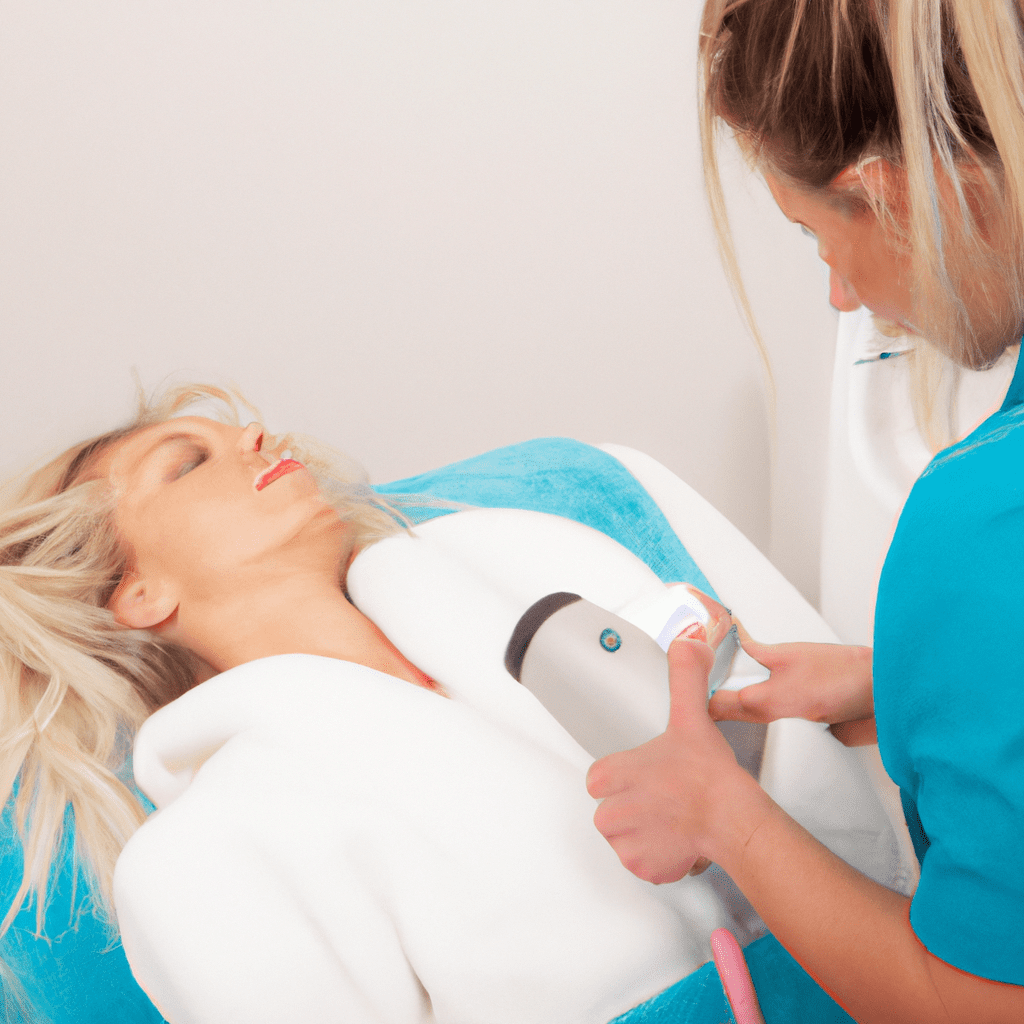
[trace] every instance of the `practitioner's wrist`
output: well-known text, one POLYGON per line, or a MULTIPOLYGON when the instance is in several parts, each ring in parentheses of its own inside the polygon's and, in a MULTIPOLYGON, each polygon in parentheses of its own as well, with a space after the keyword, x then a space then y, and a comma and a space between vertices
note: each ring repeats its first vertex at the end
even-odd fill
POLYGON ((849 695, 848 706, 844 707, 845 714, 844 721, 863 719, 873 716, 874 712, 873 691, 873 648, 865 646, 847 646, 844 650, 848 662, 847 666, 849 695))
POLYGON ((755 835, 769 823, 779 808, 771 798, 748 773, 737 765, 723 774, 712 795, 712 813, 706 856, 733 877, 739 872, 744 854, 755 835))

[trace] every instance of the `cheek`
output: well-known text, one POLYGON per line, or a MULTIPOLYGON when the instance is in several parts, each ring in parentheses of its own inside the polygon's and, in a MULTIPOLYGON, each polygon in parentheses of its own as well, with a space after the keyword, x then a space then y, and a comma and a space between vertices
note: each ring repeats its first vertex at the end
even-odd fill
POLYGON ((237 501, 195 502, 180 521, 177 517, 165 519, 161 524, 165 539, 165 562, 176 561, 182 575, 187 574, 196 578, 208 578, 212 574, 227 573, 258 561, 260 557, 280 544, 291 517, 281 514, 271 515, 260 509, 253 508, 253 502, 237 501))
POLYGON ((206 515, 207 510, 197 503, 162 500, 142 503, 134 510, 125 525, 125 534, 131 545, 140 569, 150 569, 175 578, 191 574, 194 565, 209 562, 218 551, 216 531, 210 529, 217 523, 206 515))
POLYGON ((865 279, 869 282, 871 290, 883 305, 905 318, 911 315, 912 300, 910 284, 911 279, 909 262, 886 248, 878 253, 864 272, 865 279))

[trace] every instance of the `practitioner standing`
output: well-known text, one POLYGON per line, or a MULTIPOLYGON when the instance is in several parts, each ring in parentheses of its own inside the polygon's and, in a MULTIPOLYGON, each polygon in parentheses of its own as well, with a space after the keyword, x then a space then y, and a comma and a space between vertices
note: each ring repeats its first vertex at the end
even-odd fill
MULTIPOLYGON (((858 1022, 1018 1022, 1024 1020, 1024 946, 1018 922, 1024 907, 1024 877, 1018 867, 1024 820, 1024 383, 1020 362, 1002 407, 970 435, 937 455, 918 480, 901 515, 878 588, 874 651, 830 645, 746 645, 773 673, 768 682, 703 703, 711 650, 698 640, 678 640, 671 650, 673 702, 669 731, 644 746, 597 762, 588 777, 591 794, 602 799, 595 821, 630 871, 656 882, 680 878, 702 856, 718 863, 733 877, 782 945, 858 1022), (783 812, 737 765, 711 719, 767 721, 792 715, 828 723, 845 743, 878 741, 885 767, 900 789, 922 877, 913 898, 892 892, 848 867, 783 812)), ((731 129, 788 218, 813 235, 831 272, 831 303, 842 311, 867 305, 890 333, 909 333, 963 367, 984 368, 1021 340, 1024 317, 1024 10, 1011 0, 707 0, 700 41, 705 161, 711 205, 721 228, 725 211, 713 148, 716 128, 731 129)), ((766 1014, 774 995, 757 983, 766 1014)), ((728 267, 739 278, 725 237, 728 267)))

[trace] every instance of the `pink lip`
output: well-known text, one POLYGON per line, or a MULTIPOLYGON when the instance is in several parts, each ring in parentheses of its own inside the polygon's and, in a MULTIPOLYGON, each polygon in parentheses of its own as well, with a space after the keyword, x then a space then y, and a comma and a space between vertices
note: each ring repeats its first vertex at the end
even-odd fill
POLYGON ((256 485, 256 490, 260 491, 279 478, 292 472, 305 468, 302 464, 292 459, 286 459, 280 461, 276 464, 260 478, 256 485))

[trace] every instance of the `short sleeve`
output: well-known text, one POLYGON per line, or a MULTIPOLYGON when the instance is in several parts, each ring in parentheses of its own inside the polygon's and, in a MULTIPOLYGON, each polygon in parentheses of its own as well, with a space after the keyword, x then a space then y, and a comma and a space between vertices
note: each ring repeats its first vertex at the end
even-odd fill
POLYGON ((959 445, 940 454, 917 483, 904 509, 883 571, 876 608, 875 693, 880 748, 887 770, 904 792, 905 802, 917 813, 924 836, 921 878, 911 906, 911 927, 932 954, 960 969, 996 981, 1024 985, 1024 940, 1018 923, 1024 911, 1024 874, 1019 870, 1020 844, 1024 831, 1024 560, 1024 420, 1018 407, 998 415, 959 445))

